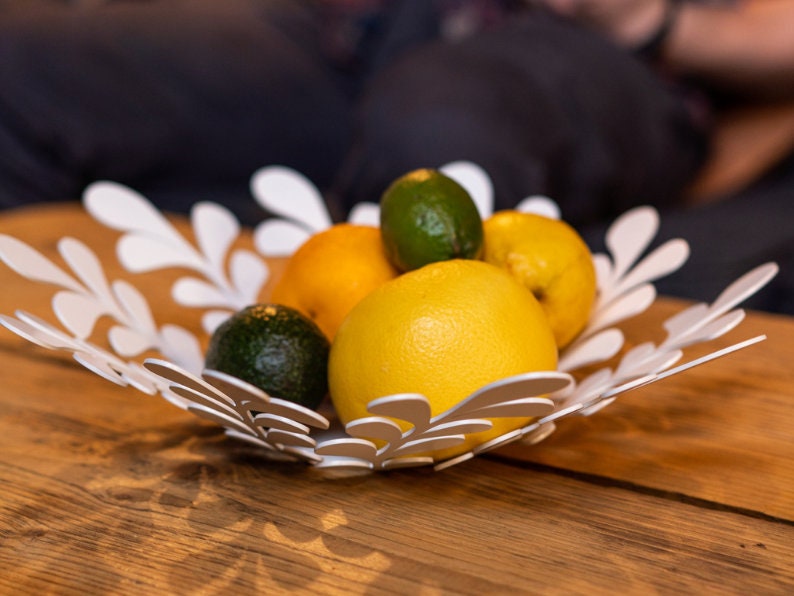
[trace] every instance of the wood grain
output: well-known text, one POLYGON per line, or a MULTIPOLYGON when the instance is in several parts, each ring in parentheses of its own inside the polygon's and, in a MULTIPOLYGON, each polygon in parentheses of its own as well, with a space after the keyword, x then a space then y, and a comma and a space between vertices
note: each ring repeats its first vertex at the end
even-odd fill
MULTIPOLYGON (((219 594, 245 590, 263 593, 383 594, 644 593, 785 594, 794 591, 794 513, 792 455, 794 320, 751 312, 746 321, 717 345, 765 332, 770 340, 745 351, 627 395, 592 418, 562 421, 556 434, 539 446, 507 449, 437 473, 426 469, 334 477, 301 464, 267 461, 251 447, 225 437, 219 429, 156 398, 110 384, 73 363, 69 356, 37 348, 0 329, 0 594, 219 594)), ((8 213, 0 217, 0 233, 14 234, 56 259, 55 242, 66 232, 89 242, 109 263, 115 235, 92 222, 74 205, 8 213)), ((1 268, 0 313, 23 307, 38 314, 48 313, 50 291, 1 268)), ((685 305, 662 299, 647 314, 625 326, 630 342, 658 333, 660 321, 685 305)), ((163 321, 188 314, 169 311, 166 280, 154 275, 133 278, 146 292, 162 292, 163 321)), ((109 275, 124 275, 109 264, 109 275)))
MULTIPOLYGON (((794 514, 794 435, 791 428, 794 406, 794 321, 788 317, 753 312, 739 327, 722 338, 685 351, 685 361, 756 335, 766 334, 769 339, 743 351, 626 394, 607 409, 588 418, 579 417, 562 421, 556 434, 533 449, 511 447, 502 452, 510 456, 554 467, 594 474, 739 508, 758 510, 770 516, 793 520, 794 514)), ((669 298, 625 326, 629 341, 637 342, 658 332, 664 319, 686 306, 669 298)))

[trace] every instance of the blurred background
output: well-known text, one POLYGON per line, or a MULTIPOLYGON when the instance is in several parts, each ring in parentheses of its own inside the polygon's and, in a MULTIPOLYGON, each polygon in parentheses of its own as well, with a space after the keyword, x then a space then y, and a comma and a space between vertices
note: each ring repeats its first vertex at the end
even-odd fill
POLYGON ((663 293, 710 301, 732 280, 762 262, 777 260, 782 273, 748 305, 769 311, 794 313, 794 212, 794 4, 787 0, 710 1, 663 0, 0 0, 0 210, 49 201, 78 201, 88 183, 111 179, 137 189, 164 210, 183 213, 199 200, 215 200, 229 207, 245 224, 255 224, 267 215, 251 200, 250 177, 261 166, 281 163, 305 173, 321 190, 339 220, 359 201, 376 201, 389 182, 406 171, 466 159, 482 165, 494 181, 497 208, 510 208, 527 195, 544 194, 559 202, 563 215, 598 250, 609 221, 633 205, 652 204, 663 213, 659 242, 676 235, 689 240, 693 253, 684 269, 658 285, 663 293))

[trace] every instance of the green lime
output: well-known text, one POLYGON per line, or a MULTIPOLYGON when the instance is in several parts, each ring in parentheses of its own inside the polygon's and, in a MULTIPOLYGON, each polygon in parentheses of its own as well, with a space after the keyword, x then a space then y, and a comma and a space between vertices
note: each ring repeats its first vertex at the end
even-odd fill
POLYGON ((483 222, 475 204, 467 191, 453 179, 434 169, 420 169, 408 173, 394 181, 385 191, 380 202, 380 225, 382 239, 387 256, 396 267, 403 271, 412 270, 433 262, 458 258, 469 259, 477 258, 482 248, 483 238, 483 222))
POLYGON ((246 308, 234 314, 217 328, 211 337, 205 359, 206 368, 226 373, 258 387, 271 396, 291 401, 313 409, 319 405, 327 393, 327 369, 330 344, 317 325, 298 311, 286 306, 275 304, 258 304, 246 308))

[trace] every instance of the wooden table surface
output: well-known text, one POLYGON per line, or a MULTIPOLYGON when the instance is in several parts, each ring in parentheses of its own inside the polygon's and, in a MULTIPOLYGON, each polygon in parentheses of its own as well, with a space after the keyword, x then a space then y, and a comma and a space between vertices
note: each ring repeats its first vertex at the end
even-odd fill
MULTIPOLYGON (((157 398, 114 385, 82 369, 68 355, 41 349, 0 328, 0 594, 218 594, 236 590, 337 594, 650 593, 794 594, 794 319, 751 312, 738 329, 708 345, 709 351, 765 332, 768 340, 732 355, 627 394, 593 417, 564 419, 553 436, 535 447, 514 446, 436 473, 426 468, 334 478, 303 464, 266 461, 253 448, 224 436, 219 429, 157 398)), ((95 223, 78 206, 44 207, 0 214, 0 232, 16 236, 56 260, 55 243, 63 234, 81 238, 102 256, 111 277, 124 276, 111 257, 116 234, 95 223)), ((51 289, 24 279, 0 264, 0 312, 9 314, 19 307, 47 318, 51 289)), ((683 306, 676 300, 659 300, 648 312, 624 325, 629 340, 660 339, 659 322, 683 306)), ((150 298, 167 295, 167 287, 150 274, 130 277, 150 298)))

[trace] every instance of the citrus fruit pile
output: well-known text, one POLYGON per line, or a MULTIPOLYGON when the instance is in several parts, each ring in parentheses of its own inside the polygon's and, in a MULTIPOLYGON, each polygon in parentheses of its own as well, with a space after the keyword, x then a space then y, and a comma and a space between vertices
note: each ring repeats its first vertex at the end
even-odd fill
MULTIPOLYGON (((380 227, 339 223, 311 237, 290 257, 267 305, 254 306, 232 317, 213 334, 205 365, 256 384, 271 395, 316 408, 327 392, 342 424, 369 416, 366 405, 375 398, 401 393, 422 393, 430 403, 432 416, 442 413, 488 383, 518 374, 556 369, 558 350, 569 344, 584 328, 595 298, 595 273, 589 249, 574 229, 562 221, 516 211, 501 211, 484 221, 465 188, 438 170, 422 169, 405 174, 387 187, 380 200, 380 227)), ((496 419, 491 430, 470 436, 465 443, 444 454, 448 458, 527 423, 524 419, 496 419)))

